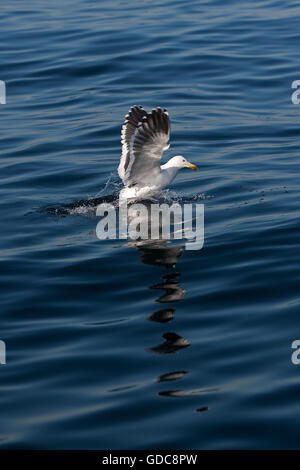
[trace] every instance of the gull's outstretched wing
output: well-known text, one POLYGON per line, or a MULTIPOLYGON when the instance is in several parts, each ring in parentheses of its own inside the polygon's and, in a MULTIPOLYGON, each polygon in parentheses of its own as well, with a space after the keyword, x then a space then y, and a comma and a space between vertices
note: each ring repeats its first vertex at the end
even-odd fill
POLYGON ((160 161, 164 151, 169 148, 170 126, 170 120, 166 109, 157 108, 148 113, 140 106, 133 106, 130 110, 125 119, 121 134, 122 148, 122 154, 118 170, 119 175, 125 185, 130 186, 137 184, 142 186, 155 183, 155 180, 160 173, 160 161))

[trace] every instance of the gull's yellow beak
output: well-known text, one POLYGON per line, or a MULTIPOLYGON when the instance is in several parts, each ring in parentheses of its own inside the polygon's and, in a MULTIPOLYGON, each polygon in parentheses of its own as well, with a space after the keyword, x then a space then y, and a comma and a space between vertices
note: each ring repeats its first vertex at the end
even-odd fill
POLYGON ((198 171, 198 168, 195 164, 189 163, 188 162, 186 166, 194 170, 194 171, 198 171))

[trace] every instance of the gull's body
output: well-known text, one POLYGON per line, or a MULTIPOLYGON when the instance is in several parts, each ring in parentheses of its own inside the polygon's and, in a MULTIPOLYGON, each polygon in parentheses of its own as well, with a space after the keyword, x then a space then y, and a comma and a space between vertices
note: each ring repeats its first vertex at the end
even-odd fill
POLYGON ((147 113, 141 106, 134 106, 126 116, 121 135, 122 143, 122 154, 118 170, 119 175, 123 182, 125 187, 120 193, 120 199, 126 199, 130 198, 139 199, 155 195, 172 182, 180 168, 187 167, 197 170, 196 166, 190 163, 183 156, 176 156, 172 158, 164 165, 159 165, 164 151, 169 148, 170 126, 170 122, 167 110, 162 111, 160 108, 154 109, 151 113, 147 113))

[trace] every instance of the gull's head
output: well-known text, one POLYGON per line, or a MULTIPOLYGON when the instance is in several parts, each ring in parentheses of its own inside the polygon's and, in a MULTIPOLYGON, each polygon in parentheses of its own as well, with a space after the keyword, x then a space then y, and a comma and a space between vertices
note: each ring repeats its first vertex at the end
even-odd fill
POLYGON ((187 159, 182 156, 178 155, 179 156, 174 156, 174 157, 170 159, 169 163, 172 167, 180 169, 181 168, 187 167, 192 169, 197 172, 198 168, 195 164, 190 163, 187 159))

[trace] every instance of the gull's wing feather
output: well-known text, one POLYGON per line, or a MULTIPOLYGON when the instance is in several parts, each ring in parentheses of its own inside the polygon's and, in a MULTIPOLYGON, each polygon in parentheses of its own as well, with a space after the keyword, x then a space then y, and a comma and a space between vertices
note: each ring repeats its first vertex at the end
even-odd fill
POLYGON ((122 130, 121 136, 122 140, 122 154, 118 170, 119 174, 125 185, 130 186, 136 184, 141 186, 155 183, 155 179, 160 173, 160 161, 164 151, 170 146, 168 145, 170 134, 170 120, 166 109, 157 108, 148 113, 141 107, 133 106, 126 117, 122 130))

